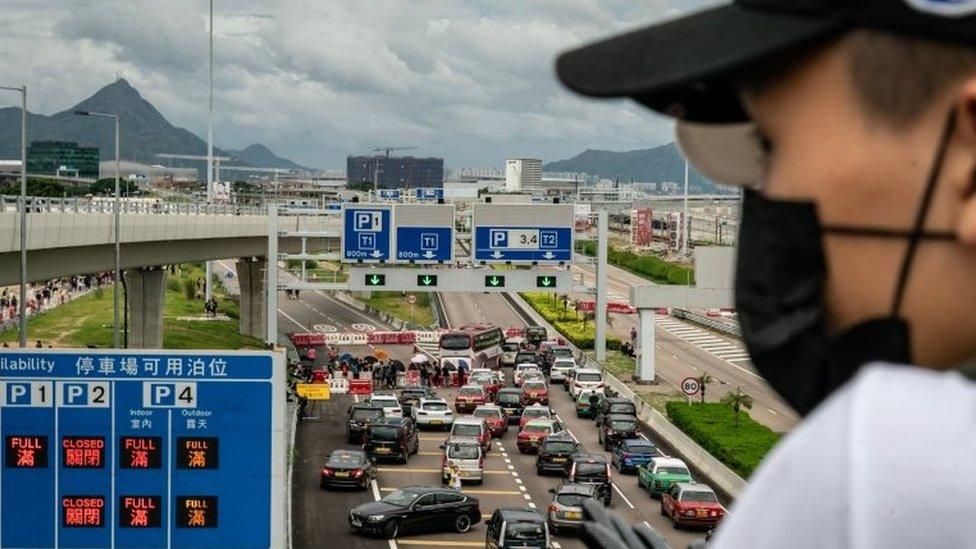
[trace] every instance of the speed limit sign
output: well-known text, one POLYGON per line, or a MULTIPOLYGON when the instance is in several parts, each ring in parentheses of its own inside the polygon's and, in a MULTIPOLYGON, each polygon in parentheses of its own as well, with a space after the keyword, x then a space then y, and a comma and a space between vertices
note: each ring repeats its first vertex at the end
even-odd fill
POLYGON ((412 304, 416 304, 417 299, 416 295, 412 294, 408 294, 407 299, 408 303, 412 304))
POLYGON ((697 378, 689 377, 682 380, 681 384, 681 388, 682 392, 688 396, 694 396, 698 394, 700 390, 700 383, 697 378))

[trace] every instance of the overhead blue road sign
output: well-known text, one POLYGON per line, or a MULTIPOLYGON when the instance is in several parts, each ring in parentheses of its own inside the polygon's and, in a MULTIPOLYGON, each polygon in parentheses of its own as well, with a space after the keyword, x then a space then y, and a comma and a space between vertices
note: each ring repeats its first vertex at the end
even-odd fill
POLYGON ((415 198, 419 200, 438 200, 444 198, 444 188, 415 188, 415 198))
POLYGON ((475 261, 486 263, 530 263, 547 264, 568 263, 572 261, 575 218, 573 206, 560 204, 550 205, 520 204, 486 204, 473 205, 473 253, 475 261))
POLYGON ((396 205, 394 219, 396 227, 395 239, 396 261, 416 263, 437 263, 453 261, 454 239, 454 205, 410 205, 396 205))
POLYGON ((399 199, 401 196, 401 191, 398 189, 378 189, 378 197, 385 199, 399 199))
POLYGON ((326 210, 331 211, 337 211, 337 212, 342 210, 342 204, 340 203, 328 203, 325 208, 326 210))
POLYGON ((390 205, 373 205, 345 204, 343 208, 344 228, 342 236, 342 247, 343 251, 342 262, 383 262, 391 260, 392 237, 392 211, 390 205))
POLYGON ((12 349, 0 351, 0 438, 4 445, 0 484, 0 547, 66 547, 166 548, 171 547, 258 548, 279 547, 284 544, 284 392, 283 367, 271 352, 174 352, 43 350, 20 351, 12 349))
POLYGON ((476 244, 475 261, 496 262, 516 261, 521 262, 569 262, 572 258, 572 228, 500 227, 477 227, 475 238, 476 244))

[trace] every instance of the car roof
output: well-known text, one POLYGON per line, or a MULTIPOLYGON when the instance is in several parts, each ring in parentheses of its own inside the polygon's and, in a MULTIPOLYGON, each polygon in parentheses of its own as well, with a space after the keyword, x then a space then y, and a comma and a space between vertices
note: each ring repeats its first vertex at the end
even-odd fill
POLYGON ((361 409, 378 410, 380 411, 384 409, 380 406, 376 405, 369 402, 360 402, 362 403, 357 403, 352 406, 353 409, 361 409))
POLYGON ((361 450, 347 449, 336 449, 328 456, 330 457, 338 455, 350 455, 354 456, 365 457, 365 453, 361 450))
POLYGON ((527 379, 525 382, 526 384, 531 383, 536 384, 540 384, 540 383, 547 386, 544 379, 542 378, 533 378, 531 379, 527 379))
POLYGON ((636 445, 656 447, 656 444, 646 439, 637 437, 638 438, 631 438, 623 440, 621 444, 630 445, 636 445))
POLYGON ((480 450, 481 445, 477 438, 468 436, 452 436, 447 439, 445 444, 449 444, 472 445, 477 446, 480 450))
POLYGON ((505 387, 501 389, 500 388, 499 393, 507 392, 510 393, 516 393, 520 394, 521 393, 521 389, 516 387, 505 387))
POLYGON ((420 401, 421 404, 426 403, 436 402, 439 403, 447 403, 446 399, 440 397, 432 396, 431 397, 421 398, 420 401))
POLYGON ((618 413, 613 413, 606 416, 612 421, 616 420, 623 421, 623 420, 636 421, 635 415, 618 413))
POLYGON ((564 432, 560 432, 546 438, 545 443, 558 442, 569 442, 576 443, 575 439, 572 438, 568 433, 564 432))
POLYGON ((536 418, 529 421, 525 424, 525 428, 531 425, 546 425, 550 427, 556 423, 556 420, 551 418, 536 418))
POLYGON ((555 363, 553 364, 562 362, 573 363, 575 364, 576 361, 575 358, 566 356, 558 356, 560 357, 555 357, 554 362, 555 363))
POLYGON ((592 484, 578 483, 563 483, 557 490, 557 494, 587 494, 591 495, 595 493, 596 489, 596 485, 592 484))
POLYGON ((482 386, 481 385, 473 384, 467 384, 459 388, 459 390, 467 389, 471 389, 472 388, 480 390, 484 390, 482 386))
POLYGON ((546 520, 539 512, 533 509, 523 508, 506 507, 496 509, 504 521, 521 521, 542 522, 546 520))
POLYGON ((389 393, 383 393, 379 394, 375 393, 369 397, 371 401, 376 400, 384 400, 391 399, 396 400, 397 398, 395 394, 389 393))
POLYGON ((687 468, 687 466, 685 462, 678 458, 670 457, 656 457, 652 459, 652 463, 656 466, 679 466, 687 468))
POLYGON ((402 424, 407 419, 400 417, 382 417, 370 424, 370 427, 385 425, 398 426, 402 424))
POLYGON ((485 409, 501 411, 500 407, 494 404, 482 404, 484 405, 480 405, 476 406, 475 411, 482 409, 485 409))
POLYGON ((418 493, 429 493, 433 492, 440 493, 457 493, 453 489, 446 487, 427 485, 410 485, 412 486, 399 487, 400 490, 418 493))

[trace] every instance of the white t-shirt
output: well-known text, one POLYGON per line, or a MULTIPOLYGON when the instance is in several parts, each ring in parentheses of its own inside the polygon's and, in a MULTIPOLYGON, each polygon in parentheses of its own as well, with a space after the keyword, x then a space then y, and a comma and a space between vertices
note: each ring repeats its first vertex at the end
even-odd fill
POLYGON ((821 405, 768 456, 726 518, 708 549, 751 548, 831 549, 944 548, 976 547, 976 383, 955 372, 940 373, 911 367, 877 364, 865 367, 858 376, 821 405))

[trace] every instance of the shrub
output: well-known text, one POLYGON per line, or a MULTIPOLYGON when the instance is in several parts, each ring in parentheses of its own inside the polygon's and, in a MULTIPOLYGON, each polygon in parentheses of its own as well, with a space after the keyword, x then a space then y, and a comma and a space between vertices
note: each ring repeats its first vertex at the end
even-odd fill
POLYGON ((183 287, 184 297, 188 300, 192 300, 196 298, 196 285, 195 281, 191 278, 187 278, 183 280, 183 287))
POLYGON ((669 420, 710 453, 744 478, 748 478, 763 459, 779 440, 782 435, 751 419, 746 412, 740 412, 740 422, 738 427, 735 426, 735 415, 732 409, 720 403, 709 402, 689 404, 685 402, 675 401, 667 403, 666 410, 669 420))
POLYGON ((180 283, 179 279, 173 278, 168 278, 166 283, 168 291, 175 292, 180 292, 180 283))
MULTIPOLYGON (((595 348, 595 327, 591 321, 585 324, 578 316, 575 310, 571 309, 563 311, 562 299, 552 300, 551 294, 536 292, 527 292, 520 295, 548 322, 568 340, 581 350, 587 350, 595 348)), ((608 337, 606 343, 608 349, 615 350, 620 348, 621 342, 618 338, 608 337)))

